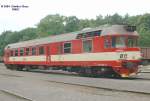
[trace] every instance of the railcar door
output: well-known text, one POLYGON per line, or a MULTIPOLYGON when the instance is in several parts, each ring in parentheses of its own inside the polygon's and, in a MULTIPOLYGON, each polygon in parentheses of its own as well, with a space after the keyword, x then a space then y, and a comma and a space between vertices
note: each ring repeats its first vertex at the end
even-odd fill
POLYGON ((10 54, 9 50, 6 50, 5 52, 5 56, 4 61, 8 62, 9 60, 9 54, 10 54))
POLYGON ((50 46, 48 44, 46 47, 46 54, 47 60, 46 58, 48 64, 49 63, 51 62, 50 50, 50 46))
POLYGON ((63 48, 62 44, 63 45, 61 42, 58 46, 58 60, 61 64, 62 63, 61 59, 62 61, 62 55, 61 57, 63 49, 63 48))

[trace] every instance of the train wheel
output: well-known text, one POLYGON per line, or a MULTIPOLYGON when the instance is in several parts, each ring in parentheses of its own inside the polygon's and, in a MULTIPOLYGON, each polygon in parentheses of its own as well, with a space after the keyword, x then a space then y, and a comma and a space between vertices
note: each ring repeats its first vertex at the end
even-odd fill
POLYGON ((28 71, 32 70, 31 69, 31 66, 29 65, 25 65, 23 70, 28 71))
POLYGON ((12 70, 16 70, 16 65, 6 65, 6 68, 12 70))
POLYGON ((94 77, 111 77, 111 72, 110 74, 111 71, 109 67, 92 67, 92 73, 94 77))
POLYGON ((22 71, 24 67, 21 65, 17 65, 16 68, 17 71, 22 71))

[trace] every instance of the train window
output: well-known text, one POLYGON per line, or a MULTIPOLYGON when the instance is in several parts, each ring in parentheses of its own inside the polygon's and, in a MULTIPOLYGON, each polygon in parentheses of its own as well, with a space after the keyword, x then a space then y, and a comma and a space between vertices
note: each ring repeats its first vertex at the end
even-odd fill
POLYGON ((97 31, 95 31, 94 34, 94 36, 100 36, 101 32, 101 30, 97 31))
POLYGON ((20 48, 20 56, 23 56, 24 54, 24 48, 20 48))
POLYGON ((111 41, 109 37, 105 37, 104 40, 104 47, 106 48, 110 48, 111 46, 111 41))
POLYGON ((127 46, 130 47, 136 47, 137 45, 137 38, 131 37, 128 38, 127 46))
POLYGON ((39 55, 43 55, 45 52, 44 51, 44 47, 42 46, 40 47, 39 48, 39 55))
POLYGON ((112 48, 115 48, 116 46, 116 37, 112 37, 112 48))
POLYGON ((136 26, 125 26, 125 29, 130 32, 134 32, 136 30, 136 26))
POLYGON ((106 39, 105 43, 105 47, 119 48, 127 47, 126 46, 126 37, 120 36, 116 36, 118 37, 112 36, 114 37, 110 37, 112 38, 108 40, 108 43, 106 39))
POLYGON ((86 32, 85 34, 84 32, 82 35, 82 38, 86 38, 87 36, 86 32))
POLYGON ((82 37, 82 33, 81 33, 77 35, 77 39, 81 39, 82 37))
POLYGON ((83 51, 86 52, 91 52, 92 50, 92 40, 84 40, 83 43, 83 51))
POLYGON ((32 47, 32 55, 36 55, 36 47, 32 47))
POLYGON ((97 30, 99 31, 85 32, 87 33, 81 33, 77 35, 77 39, 85 38, 89 37, 100 36, 101 32, 101 30, 97 30))
POLYGON ((126 47, 126 37, 116 37, 116 48, 121 48, 126 47))
POLYGON ((18 56, 18 49, 15 49, 15 56, 18 56))
POLYGON ((88 32, 87 34, 86 32, 86 37, 93 37, 93 33, 92 32, 88 32))
POLYGON ((30 51, 30 49, 28 48, 26 48, 26 55, 29 55, 30 51))
POLYGON ((71 43, 67 43, 69 42, 65 43, 64 44, 64 48, 63 46, 64 49, 64 53, 71 53, 71 43))

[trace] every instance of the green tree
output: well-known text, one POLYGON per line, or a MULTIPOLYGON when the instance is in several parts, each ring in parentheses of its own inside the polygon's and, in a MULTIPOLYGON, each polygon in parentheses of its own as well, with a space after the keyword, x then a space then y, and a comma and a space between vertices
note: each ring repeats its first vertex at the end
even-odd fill
POLYGON ((105 16, 104 21, 105 23, 103 24, 123 24, 123 20, 122 16, 118 15, 120 14, 115 13, 115 14, 111 16, 112 15, 109 15, 105 16))
POLYGON ((39 38, 40 37, 47 36, 53 34, 59 34, 64 32, 64 23, 65 17, 63 16, 61 16, 57 14, 55 15, 49 15, 44 18, 41 20, 40 19, 40 23, 37 25, 38 31, 39 38))
POLYGON ((14 33, 15 32, 9 31, 4 31, 6 32, 2 32, 2 34, 0 36, 0 56, 4 56, 3 55, 4 48, 7 44, 17 42, 19 39, 19 35, 14 33))
POLYGON ((106 24, 102 15, 98 15, 100 16, 96 16, 96 21, 95 19, 96 26, 98 26, 106 24))
POLYGON ((80 31, 81 30, 88 27, 93 27, 90 25, 92 25, 90 20, 88 19, 80 19, 79 26, 80 31))
POLYGON ((38 37, 37 33, 37 29, 35 28, 28 28, 24 29, 18 32, 19 35, 20 33, 20 37, 21 36, 19 41, 23 41, 37 38, 38 37))
POLYGON ((150 46, 150 14, 145 14, 143 15, 138 17, 136 25, 137 25, 138 31, 140 34, 140 40, 139 45, 142 46, 150 46))
POLYGON ((71 32, 79 30, 79 19, 75 16, 71 16, 66 18, 64 24, 65 22, 65 32, 71 32))

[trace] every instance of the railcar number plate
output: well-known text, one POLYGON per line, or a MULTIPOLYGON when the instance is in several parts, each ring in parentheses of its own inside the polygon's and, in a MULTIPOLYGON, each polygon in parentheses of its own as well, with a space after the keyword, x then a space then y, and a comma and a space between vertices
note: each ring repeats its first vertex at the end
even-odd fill
POLYGON ((127 54, 125 53, 121 53, 120 55, 120 59, 127 59, 127 54))

